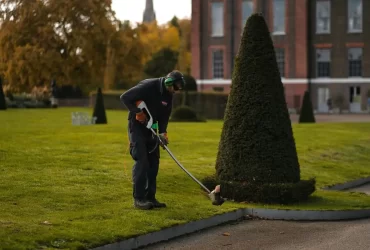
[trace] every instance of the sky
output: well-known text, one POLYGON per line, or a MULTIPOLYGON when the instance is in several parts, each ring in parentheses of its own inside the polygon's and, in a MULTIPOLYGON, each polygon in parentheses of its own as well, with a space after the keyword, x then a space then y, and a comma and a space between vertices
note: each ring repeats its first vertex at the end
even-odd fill
MULTIPOLYGON (((163 24, 171 20, 175 15, 179 18, 191 18, 191 0, 153 0, 154 4, 154 9, 156 14, 156 18, 159 24, 163 24)), ((142 22, 143 14, 145 7, 146 0, 112 0, 112 8, 116 13, 116 17, 121 20, 129 20, 133 23, 142 22)))

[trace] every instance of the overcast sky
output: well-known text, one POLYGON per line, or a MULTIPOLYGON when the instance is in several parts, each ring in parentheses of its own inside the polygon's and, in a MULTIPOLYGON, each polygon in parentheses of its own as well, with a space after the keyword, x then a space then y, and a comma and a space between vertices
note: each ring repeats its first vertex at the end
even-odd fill
MULTIPOLYGON (((157 21, 161 24, 165 23, 171 20, 175 14, 179 19, 185 17, 190 18, 191 14, 191 0, 153 0, 154 4, 154 8, 156 15, 157 21)), ((112 7, 115 12, 118 19, 123 20, 129 20, 132 22, 142 22, 143 17, 143 13, 145 6, 146 0, 112 0, 112 7)))

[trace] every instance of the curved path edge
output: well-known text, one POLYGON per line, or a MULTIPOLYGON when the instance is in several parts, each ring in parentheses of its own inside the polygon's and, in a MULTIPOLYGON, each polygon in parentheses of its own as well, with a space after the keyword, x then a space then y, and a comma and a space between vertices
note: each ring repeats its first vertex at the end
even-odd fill
POLYGON ((370 183, 370 176, 368 177, 366 177, 362 178, 347 182, 334 185, 330 186, 328 186, 321 189, 325 190, 334 190, 339 191, 348 189, 357 187, 365 184, 370 183))
POLYGON ((329 221, 340 220, 358 219, 365 218, 370 218, 370 209, 348 210, 285 210, 273 209, 251 208, 246 208, 244 209, 240 209, 211 217, 209 218, 178 225, 154 232, 142 235, 118 242, 95 248, 92 249, 97 250, 122 250, 137 249, 137 248, 165 241, 181 236, 216 226, 222 224, 239 220, 244 218, 247 216, 257 217, 262 219, 285 220, 314 221, 321 221, 325 220, 329 221))
MULTIPOLYGON (((113 243, 91 249, 94 250, 124 250, 134 249, 161 242, 209 228, 223 224, 243 219, 248 216, 255 217, 262 219, 283 220, 310 221, 331 221, 370 218, 370 209, 338 210, 295 210, 255 208, 244 208, 210 217, 208 218, 166 228, 158 231, 134 237, 114 243, 113 243)), ((328 187, 322 188, 328 190, 343 190, 359 186, 370 182, 370 177, 368 177, 328 187)))

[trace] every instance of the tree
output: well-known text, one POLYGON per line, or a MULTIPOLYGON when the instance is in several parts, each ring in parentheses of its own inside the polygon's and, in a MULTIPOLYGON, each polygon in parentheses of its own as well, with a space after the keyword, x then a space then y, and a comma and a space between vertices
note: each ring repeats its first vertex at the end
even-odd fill
POLYGON ((315 118, 314 114, 311 100, 309 91, 305 91, 301 109, 300 112, 299 123, 315 123, 315 118))
POLYGON ((344 94, 337 94, 334 98, 333 103, 336 108, 338 108, 339 112, 339 114, 342 114, 343 108, 344 110, 345 99, 343 95, 344 94))
POLYGON ((11 89, 15 91, 29 91, 35 86, 40 86, 48 84, 51 78, 71 86, 76 83, 85 88, 95 86, 103 81, 106 61, 106 50, 109 39, 117 30, 117 22, 114 17, 110 0, 91 0, 87 1, 73 0, 50 0, 46 1, 34 0, 3 0, 0 12, 0 59, 0 73, 4 74, 11 89))
POLYGON ((224 197, 238 201, 273 203, 288 203, 294 201, 305 200, 315 189, 315 179, 305 181, 300 179, 300 168, 290 118, 285 100, 284 91, 277 63, 272 40, 266 23, 262 15, 254 14, 249 17, 244 30, 233 73, 231 90, 228 99, 216 162, 216 176, 221 185, 221 193, 224 197))
POLYGON ((107 120, 106 115, 104 104, 103 96, 101 88, 99 87, 97 92, 95 105, 93 115, 93 117, 96 117, 96 124, 107 124, 107 120))
POLYGON ((2 83, 2 79, 0 76, 0 110, 6 110, 7 108, 6 100, 5 99, 5 95, 3 89, 2 83))
POLYGON ((159 77, 167 75, 170 72, 175 69, 177 62, 178 57, 178 53, 175 51, 169 48, 164 48, 159 51, 153 55, 152 59, 148 61, 144 68, 144 70, 145 74, 149 77, 159 77))

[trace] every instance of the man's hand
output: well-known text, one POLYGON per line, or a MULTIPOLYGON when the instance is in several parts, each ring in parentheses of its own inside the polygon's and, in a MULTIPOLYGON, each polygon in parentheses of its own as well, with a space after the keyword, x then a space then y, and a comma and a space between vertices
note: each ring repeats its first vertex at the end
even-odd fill
POLYGON ((147 119, 146 114, 142 111, 136 114, 136 120, 137 120, 141 123, 145 123, 147 119))
POLYGON ((169 144, 168 139, 167 133, 161 133, 160 135, 159 133, 160 140, 163 142, 161 144, 163 148, 163 145, 168 145, 169 144))

